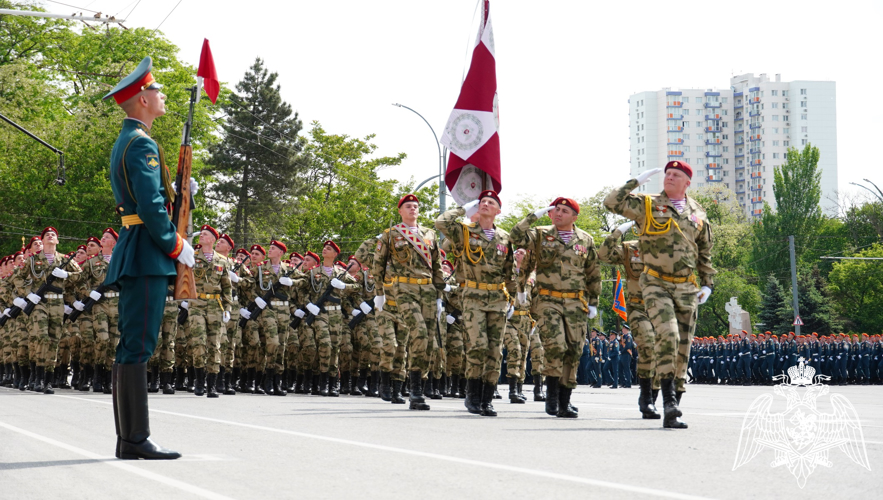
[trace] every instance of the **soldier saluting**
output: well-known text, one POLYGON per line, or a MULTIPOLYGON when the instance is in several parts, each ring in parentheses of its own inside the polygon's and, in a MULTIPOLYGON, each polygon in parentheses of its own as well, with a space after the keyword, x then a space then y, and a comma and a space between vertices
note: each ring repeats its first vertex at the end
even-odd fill
POLYGON ((682 415, 677 405, 683 388, 695 325, 697 305, 706 302, 712 291, 714 270, 711 265, 712 232, 704 210, 699 203, 686 195, 692 176, 692 169, 686 162, 672 161, 665 166, 664 192, 657 194, 631 194, 633 190, 663 170, 657 168, 645 172, 609 194, 603 203, 610 211, 636 221, 644 269, 639 279, 647 313, 656 333, 655 350, 664 406, 663 426, 667 428, 687 428, 686 424, 677 419, 682 415), (694 274, 694 269, 699 272, 699 283, 694 274))

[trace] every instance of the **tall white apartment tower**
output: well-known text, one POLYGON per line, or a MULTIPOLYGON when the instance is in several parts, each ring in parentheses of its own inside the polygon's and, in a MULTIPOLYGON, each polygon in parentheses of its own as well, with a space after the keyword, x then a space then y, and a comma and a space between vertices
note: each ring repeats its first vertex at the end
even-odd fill
MULTIPOLYGON (((670 89, 634 94, 629 98, 630 130, 630 172, 633 177, 646 170, 663 166, 669 161, 679 159, 691 165, 694 172, 692 186, 697 188, 719 184, 734 191, 747 216, 755 220, 761 216, 764 202, 775 208, 773 188, 773 169, 784 163, 786 150, 790 147, 801 149, 809 142, 820 149, 820 161, 822 196, 820 202, 824 213, 834 214, 837 185, 836 115, 835 82, 806 81, 782 82, 778 74, 772 82, 764 75, 747 74, 731 77, 730 89, 670 89)), ((640 189, 645 192, 661 192, 663 176, 656 176, 640 189)))

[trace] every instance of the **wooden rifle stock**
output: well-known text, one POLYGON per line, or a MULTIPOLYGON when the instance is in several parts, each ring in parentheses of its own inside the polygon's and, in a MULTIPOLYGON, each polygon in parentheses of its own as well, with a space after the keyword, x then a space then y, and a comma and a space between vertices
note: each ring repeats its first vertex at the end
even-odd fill
MULTIPOLYGON (((192 147, 188 144, 180 147, 178 167, 176 178, 177 189, 174 212, 174 221, 178 235, 183 239, 188 240, 187 230, 189 223, 191 208, 190 204, 191 198, 190 181, 191 175, 192 147)), ((175 300, 190 299, 196 299, 195 279, 192 268, 180 262, 176 262, 177 275, 175 281, 175 287, 174 296, 175 300)))

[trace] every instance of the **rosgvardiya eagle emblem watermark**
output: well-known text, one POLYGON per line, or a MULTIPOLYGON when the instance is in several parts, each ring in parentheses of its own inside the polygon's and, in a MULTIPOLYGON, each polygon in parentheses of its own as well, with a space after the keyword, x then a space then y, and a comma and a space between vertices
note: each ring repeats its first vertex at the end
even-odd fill
POLYGON ((733 470, 751 461, 762 449, 769 448, 774 450, 775 458, 770 464, 773 468, 785 465, 796 478, 800 488, 804 487, 808 477, 819 465, 830 467, 834 464, 829 458, 829 451, 840 448, 853 462, 871 471, 860 422, 852 403, 841 394, 831 394, 830 401, 833 413, 821 413, 816 406, 818 397, 828 394, 829 387, 821 383, 831 378, 825 375, 815 375, 815 368, 805 365, 805 359, 801 357, 798 364, 789 368, 787 375, 781 374, 774 377, 780 384, 774 386, 775 394, 786 397, 787 408, 782 412, 773 414, 769 411, 774 399, 770 394, 761 395, 754 400, 746 414, 742 425, 739 443, 733 470))

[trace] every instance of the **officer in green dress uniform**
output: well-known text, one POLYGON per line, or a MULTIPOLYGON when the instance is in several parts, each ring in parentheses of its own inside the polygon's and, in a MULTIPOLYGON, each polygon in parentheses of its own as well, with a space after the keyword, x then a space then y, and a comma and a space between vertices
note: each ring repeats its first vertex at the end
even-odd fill
POLYGON ((194 252, 189 243, 177 234, 169 216, 168 205, 173 201, 170 174, 164 163, 163 151, 149 135, 153 120, 165 114, 165 97, 151 74, 152 59, 146 56, 137 68, 103 98, 113 97, 126 113, 121 132, 112 150, 110 166, 110 178, 117 209, 123 226, 104 282, 119 285, 119 326, 120 338, 113 367, 113 403, 118 437, 116 456, 123 459, 177 459, 180 453, 160 447, 150 439, 147 396, 147 362, 156 347, 168 286, 176 274, 175 259, 192 268, 194 264, 194 252))

